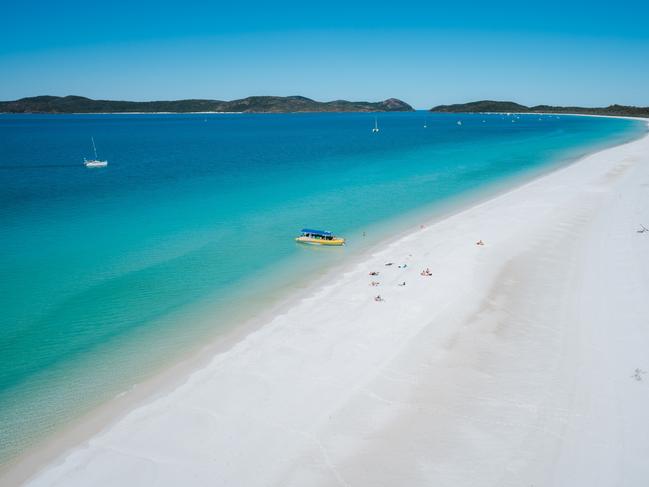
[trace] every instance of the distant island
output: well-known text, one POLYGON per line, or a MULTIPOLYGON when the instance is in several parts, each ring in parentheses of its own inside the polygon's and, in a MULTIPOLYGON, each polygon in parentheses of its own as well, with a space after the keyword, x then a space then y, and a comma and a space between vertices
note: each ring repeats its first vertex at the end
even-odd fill
POLYGON ((607 107, 598 107, 592 108, 571 106, 567 107, 544 105, 539 105, 530 107, 509 101, 501 101, 483 100, 463 104, 441 105, 431 108, 430 112, 465 113, 493 112, 504 113, 521 113, 525 112, 544 113, 566 113, 597 115, 632 116, 633 117, 649 117, 649 107, 641 107, 617 105, 611 105, 607 107))
POLYGON ((301 96, 280 97, 276 96, 255 96, 229 101, 198 99, 193 99, 170 101, 151 101, 145 102, 97 100, 79 96, 36 96, 17 100, 0 102, 0 112, 11 113, 131 113, 140 112, 147 113, 164 112, 179 113, 202 112, 284 113, 299 112, 368 112, 413 111, 412 107, 403 101, 393 98, 378 102, 355 102, 343 100, 320 102, 301 96))

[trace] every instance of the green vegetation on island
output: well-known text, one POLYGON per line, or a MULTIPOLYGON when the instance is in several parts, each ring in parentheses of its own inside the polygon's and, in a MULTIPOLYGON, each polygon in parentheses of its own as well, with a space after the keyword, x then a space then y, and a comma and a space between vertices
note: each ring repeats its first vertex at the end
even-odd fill
POLYGON ((431 108, 430 112, 465 113, 545 113, 580 114, 599 115, 642 117, 649 117, 649 107, 641 107, 617 105, 611 105, 607 107, 579 107, 571 106, 567 107, 544 105, 539 105, 530 107, 509 101, 501 101, 483 100, 463 104, 441 105, 431 108))
POLYGON ((294 112, 374 112, 397 111, 414 111, 411 106, 400 100, 393 98, 378 102, 354 102, 343 100, 320 102, 301 96, 278 97, 274 96, 255 96, 229 101, 194 99, 171 101, 151 101, 143 102, 125 101, 95 100, 79 96, 39 96, 10 101, 0 102, 0 112, 11 113, 124 113, 143 112, 147 113, 162 112, 180 113, 203 112, 287 113, 294 112))

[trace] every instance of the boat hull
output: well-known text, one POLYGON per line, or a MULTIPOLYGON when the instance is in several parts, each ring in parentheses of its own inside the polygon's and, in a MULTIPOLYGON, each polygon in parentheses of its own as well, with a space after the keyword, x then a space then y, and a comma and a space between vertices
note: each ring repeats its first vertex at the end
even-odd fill
POLYGON ((93 160, 91 161, 86 161, 85 160, 84 165, 89 168, 95 168, 106 167, 109 163, 106 161, 93 160))
POLYGON ((341 246, 345 244, 345 239, 337 237, 330 240, 322 239, 318 239, 302 236, 295 238, 295 240, 299 243, 310 245, 335 246, 341 246))

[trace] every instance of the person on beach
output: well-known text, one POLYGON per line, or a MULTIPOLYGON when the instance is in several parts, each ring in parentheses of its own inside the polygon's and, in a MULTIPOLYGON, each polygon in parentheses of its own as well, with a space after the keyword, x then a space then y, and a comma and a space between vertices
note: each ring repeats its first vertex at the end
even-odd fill
POLYGON ((476 242, 476 245, 480 246, 484 246, 485 245, 483 241, 483 240, 480 239, 480 240, 476 242))
POLYGON ((372 271, 368 274, 371 276, 378 276, 379 274, 379 272, 373 271, 372 271))
POLYGON ((375 296, 374 300, 377 302, 383 301, 383 299, 380 295, 376 295, 378 296, 375 296))
POLYGON ((374 287, 379 285, 380 283, 376 281, 372 281, 370 285, 374 287))
POLYGON ((420 275, 425 276, 432 276, 432 273, 429 268, 425 268, 420 274, 420 275))

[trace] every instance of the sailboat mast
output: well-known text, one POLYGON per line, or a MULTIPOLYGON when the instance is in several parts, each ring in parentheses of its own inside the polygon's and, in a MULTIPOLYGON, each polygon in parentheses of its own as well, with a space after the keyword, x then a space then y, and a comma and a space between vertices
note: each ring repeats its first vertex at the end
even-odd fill
POLYGON ((95 157, 95 160, 99 159, 98 158, 95 144, 94 139, 95 138, 91 136, 92 143, 95 157))

